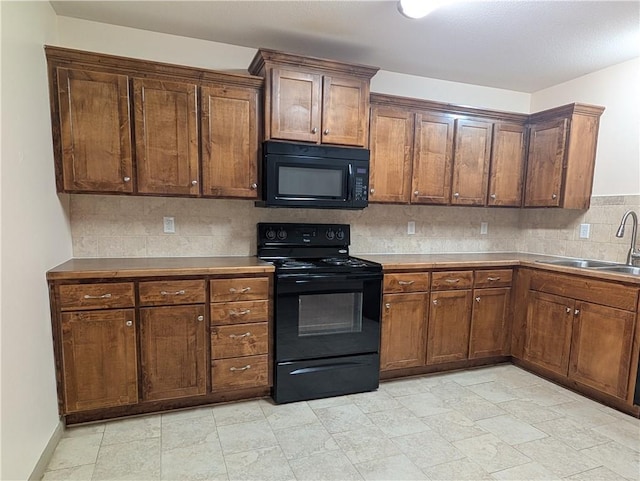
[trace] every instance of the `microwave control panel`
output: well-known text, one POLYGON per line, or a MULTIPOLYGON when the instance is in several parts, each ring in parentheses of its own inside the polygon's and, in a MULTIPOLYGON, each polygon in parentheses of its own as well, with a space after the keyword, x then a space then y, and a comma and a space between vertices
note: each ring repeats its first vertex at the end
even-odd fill
POLYGON ((355 166, 354 183, 354 201, 367 201, 368 195, 368 169, 364 167, 355 166))

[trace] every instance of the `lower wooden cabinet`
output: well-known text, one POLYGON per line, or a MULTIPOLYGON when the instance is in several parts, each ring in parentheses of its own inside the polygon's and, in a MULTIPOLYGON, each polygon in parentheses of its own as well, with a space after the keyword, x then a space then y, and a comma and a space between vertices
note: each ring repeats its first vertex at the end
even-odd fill
POLYGON ((472 291, 467 289, 437 292, 431 292, 431 300, 429 308, 429 321, 426 360, 426 364, 435 364, 466 359, 468 355, 470 324, 470 316, 472 305, 472 291))
POLYGON ((136 357, 136 338, 135 313, 134 309, 114 309, 116 310, 64 312, 61 316, 62 374, 64 397, 64 410, 69 413, 87 410, 120 406, 138 403, 138 383, 136 357))
POLYGON ((152 400, 171 399, 206 394, 207 357, 206 348, 206 326, 204 315, 205 310, 204 305, 189 305, 187 306, 177 306, 146 308, 140 310, 141 373, 142 379, 142 400, 152 400))
POLYGON ((473 306, 471 320, 469 340, 469 359, 488 357, 508 355, 508 338, 510 331, 510 314, 511 288, 496 288, 494 289, 475 289, 473 295, 473 306))

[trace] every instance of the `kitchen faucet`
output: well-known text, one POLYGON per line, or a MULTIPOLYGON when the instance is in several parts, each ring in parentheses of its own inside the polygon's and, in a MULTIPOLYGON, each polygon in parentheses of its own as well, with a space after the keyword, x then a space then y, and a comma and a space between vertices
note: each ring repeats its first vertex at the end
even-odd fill
POLYGON ((631 241, 631 245, 627 257, 627 264, 632 266, 636 264, 640 259, 640 250, 636 249, 637 230, 638 224, 638 217, 636 213, 631 210, 626 211, 621 219, 621 223, 616 233, 616 237, 622 238, 624 234, 625 225, 628 217, 631 216, 633 224, 632 230, 631 241))

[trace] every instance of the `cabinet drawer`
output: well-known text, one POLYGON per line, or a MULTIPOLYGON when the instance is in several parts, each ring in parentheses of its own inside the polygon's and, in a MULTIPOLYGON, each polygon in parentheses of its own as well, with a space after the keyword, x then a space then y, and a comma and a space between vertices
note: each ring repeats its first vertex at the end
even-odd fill
POLYGON ((134 287, 133 283, 102 283, 100 284, 85 284, 63 285, 59 285, 59 292, 60 306, 61 310, 74 310, 101 309, 121 307, 134 307, 134 287))
POLYGON ((212 358, 216 359, 263 354, 268 353, 268 323, 241 324, 237 324, 225 326, 219 326, 211 328, 211 342, 212 358))
POLYGON ((175 280, 172 281, 139 282, 139 288, 140 304, 145 306, 204 303, 206 298, 205 291, 205 280, 175 280))
POLYGON ((512 269, 501 269, 499 270, 483 270, 475 271, 474 287, 478 288, 501 287, 507 287, 511 285, 512 279, 512 269))
POLYGON ((210 308, 211 320, 212 325, 230 324, 234 324, 252 322, 268 322, 268 301, 264 300, 262 301, 248 301, 236 302, 218 303, 212 304, 210 308))
POLYGON ((384 293, 422 292, 429 290, 430 273, 426 272, 424 273, 404 273, 384 274, 384 293))
POLYGON ((233 301, 252 300, 268 299, 268 291, 269 285, 268 278, 264 277, 260 278, 243 278, 221 279, 211 280, 211 302, 233 301))
POLYGON ((245 388, 265 386, 269 386, 268 363, 268 355, 259 355, 237 358, 214 360, 212 363, 212 390, 216 391, 233 388, 245 388))
POLYGON ((446 271, 442 272, 432 272, 432 281, 431 286, 432 290, 466 289, 472 287, 473 277, 473 271, 446 271))

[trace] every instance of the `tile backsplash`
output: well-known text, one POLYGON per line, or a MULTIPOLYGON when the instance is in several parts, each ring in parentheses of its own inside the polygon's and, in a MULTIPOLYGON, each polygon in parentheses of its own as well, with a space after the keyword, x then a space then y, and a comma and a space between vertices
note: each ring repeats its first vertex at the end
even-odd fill
POLYGON ((273 209, 255 208, 253 201, 177 198, 80 195, 70 195, 70 214, 74 257, 136 257, 256 255, 256 222, 335 222, 351 224, 351 254, 396 253, 486 252, 516 251, 624 261, 629 245, 631 226, 623 239, 616 238, 615 233, 625 209, 640 210, 640 196, 593 197, 589 211, 553 209, 514 209, 396 205, 371 205, 362 211, 347 211, 304 209, 273 209), (163 219, 166 215, 175 218, 175 234, 163 234, 163 219), (579 228, 582 223, 590 223, 590 239, 579 239, 579 228), (415 221, 415 235, 407 235, 408 221, 415 221), (488 234, 480 234, 481 221, 488 223, 488 234))

